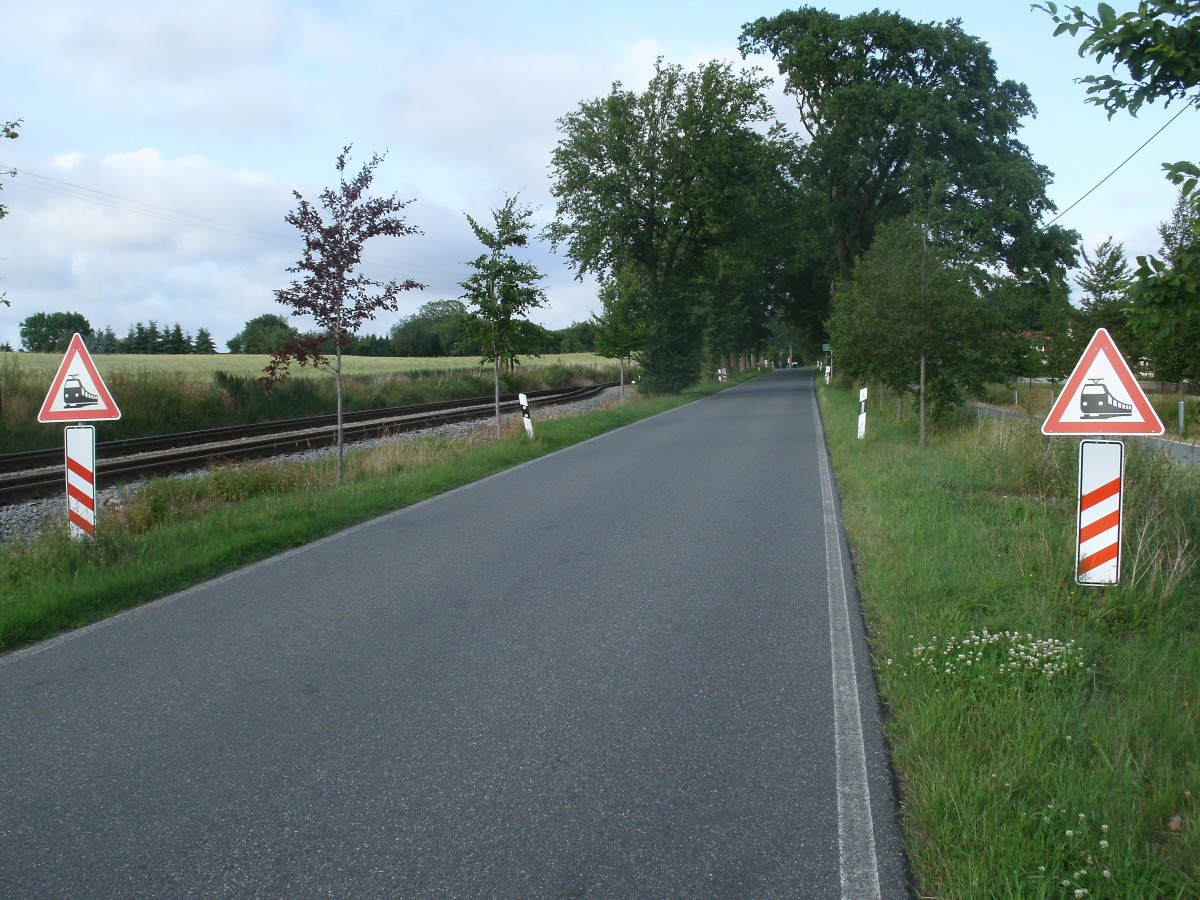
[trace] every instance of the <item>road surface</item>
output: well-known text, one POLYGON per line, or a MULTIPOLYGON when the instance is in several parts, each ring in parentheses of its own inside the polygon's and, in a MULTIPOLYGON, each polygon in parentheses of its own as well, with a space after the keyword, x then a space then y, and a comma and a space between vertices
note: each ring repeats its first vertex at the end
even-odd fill
POLYGON ((873 683, 808 371, 780 371, 0 660, 0 893, 16 897, 260 896, 265 897, 907 897, 908 893, 873 683))

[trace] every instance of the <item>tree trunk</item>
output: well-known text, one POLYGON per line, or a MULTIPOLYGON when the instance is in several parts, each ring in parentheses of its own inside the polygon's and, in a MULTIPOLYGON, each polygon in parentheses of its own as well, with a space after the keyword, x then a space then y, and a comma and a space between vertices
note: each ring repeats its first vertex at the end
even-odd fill
POLYGON ((923 448, 926 446, 926 355, 922 353, 920 361, 919 426, 919 446, 923 448))
POLYGON ((494 396, 495 410, 496 436, 498 443, 501 439, 500 395, 500 362, 498 353, 494 353, 494 396))
POLYGON ((335 335, 335 363, 337 403, 337 483, 341 485, 343 478, 343 424, 344 420, 343 409, 342 368, 342 349, 340 345, 340 335, 335 335))

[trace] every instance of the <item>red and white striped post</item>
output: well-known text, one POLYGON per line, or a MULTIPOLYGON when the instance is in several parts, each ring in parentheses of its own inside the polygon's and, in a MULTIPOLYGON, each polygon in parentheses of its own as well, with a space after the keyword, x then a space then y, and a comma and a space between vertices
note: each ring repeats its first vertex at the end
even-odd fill
POLYGON ((73 539, 94 538, 96 530, 95 476, 96 465, 95 432, 94 426, 70 426, 65 429, 66 482, 69 534, 73 539))
POLYGON ((1085 585, 1117 584, 1120 576, 1122 525, 1123 465, 1124 444, 1119 441, 1083 440, 1080 445, 1078 522, 1078 535, 1076 561, 1076 582, 1085 585))

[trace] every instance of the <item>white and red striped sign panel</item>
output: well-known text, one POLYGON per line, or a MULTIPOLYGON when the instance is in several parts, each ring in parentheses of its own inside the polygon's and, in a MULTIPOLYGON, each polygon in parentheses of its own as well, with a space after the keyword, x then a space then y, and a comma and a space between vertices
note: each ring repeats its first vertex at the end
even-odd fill
POLYGON ((1076 580, 1078 584, 1092 585, 1115 584, 1119 582, 1121 555, 1124 444, 1119 441, 1083 440, 1080 445, 1078 525, 1078 536, 1076 560, 1076 580))
POLYGON ((95 428, 91 426, 72 426, 65 429, 66 483, 69 533, 74 540, 95 536, 96 524, 95 479, 95 428))

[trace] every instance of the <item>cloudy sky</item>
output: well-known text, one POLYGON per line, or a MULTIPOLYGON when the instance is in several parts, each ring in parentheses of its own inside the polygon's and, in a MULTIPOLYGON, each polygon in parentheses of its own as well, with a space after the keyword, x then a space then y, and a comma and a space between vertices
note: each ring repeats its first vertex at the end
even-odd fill
MULTIPOLYGON (((401 312, 366 326, 379 334, 426 301, 459 296, 467 262, 480 251, 462 213, 483 217, 517 191, 545 223, 553 216, 548 167, 560 117, 619 82, 643 90, 659 56, 689 68, 713 58, 740 62, 736 45, 743 23, 787 9, 758 0, 511 2, 372 0, 36 0, 0 0, 6 39, 0 61, 0 121, 23 119, 18 141, 0 141, 0 170, 13 170, 0 195, 10 214, 0 223, 0 286, 13 306, 0 309, 0 341, 19 346, 19 322, 33 312, 75 311, 122 334, 136 321, 210 329, 220 347, 254 315, 285 312, 272 295, 291 280, 284 270, 300 256, 299 234, 284 222, 297 190, 311 199, 335 180, 334 161, 343 144, 353 144, 359 163, 375 151, 388 153, 376 176, 376 190, 413 200, 407 217, 424 235, 378 241, 367 250, 368 272, 377 277, 416 278, 429 288, 403 296, 401 312)), ((926 22, 961 16, 964 29, 988 41, 1002 76, 1028 84, 1040 114, 1021 133, 1036 159, 1056 173, 1051 195, 1061 211, 1074 203, 1172 118, 1179 106, 1113 118, 1086 103, 1076 78, 1105 71, 1076 55, 1077 41, 1052 37, 1052 22, 1021 0, 898 0, 894 4, 829 0, 824 8, 848 16, 879 5, 926 22)), ((1161 176, 1161 162, 1195 157, 1200 143, 1200 113, 1191 108, 1060 222, 1081 232, 1090 248, 1111 234, 1124 243, 1129 257, 1158 250, 1157 224, 1170 215, 1176 192, 1161 176)), ((566 260, 543 246, 534 250, 551 303, 534 318, 554 329, 585 318, 596 308, 594 284, 577 281, 566 260)), ((776 112, 789 126, 797 124, 786 100, 779 98, 776 112)), ((750 62, 777 74, 766 58, 750 62)))

